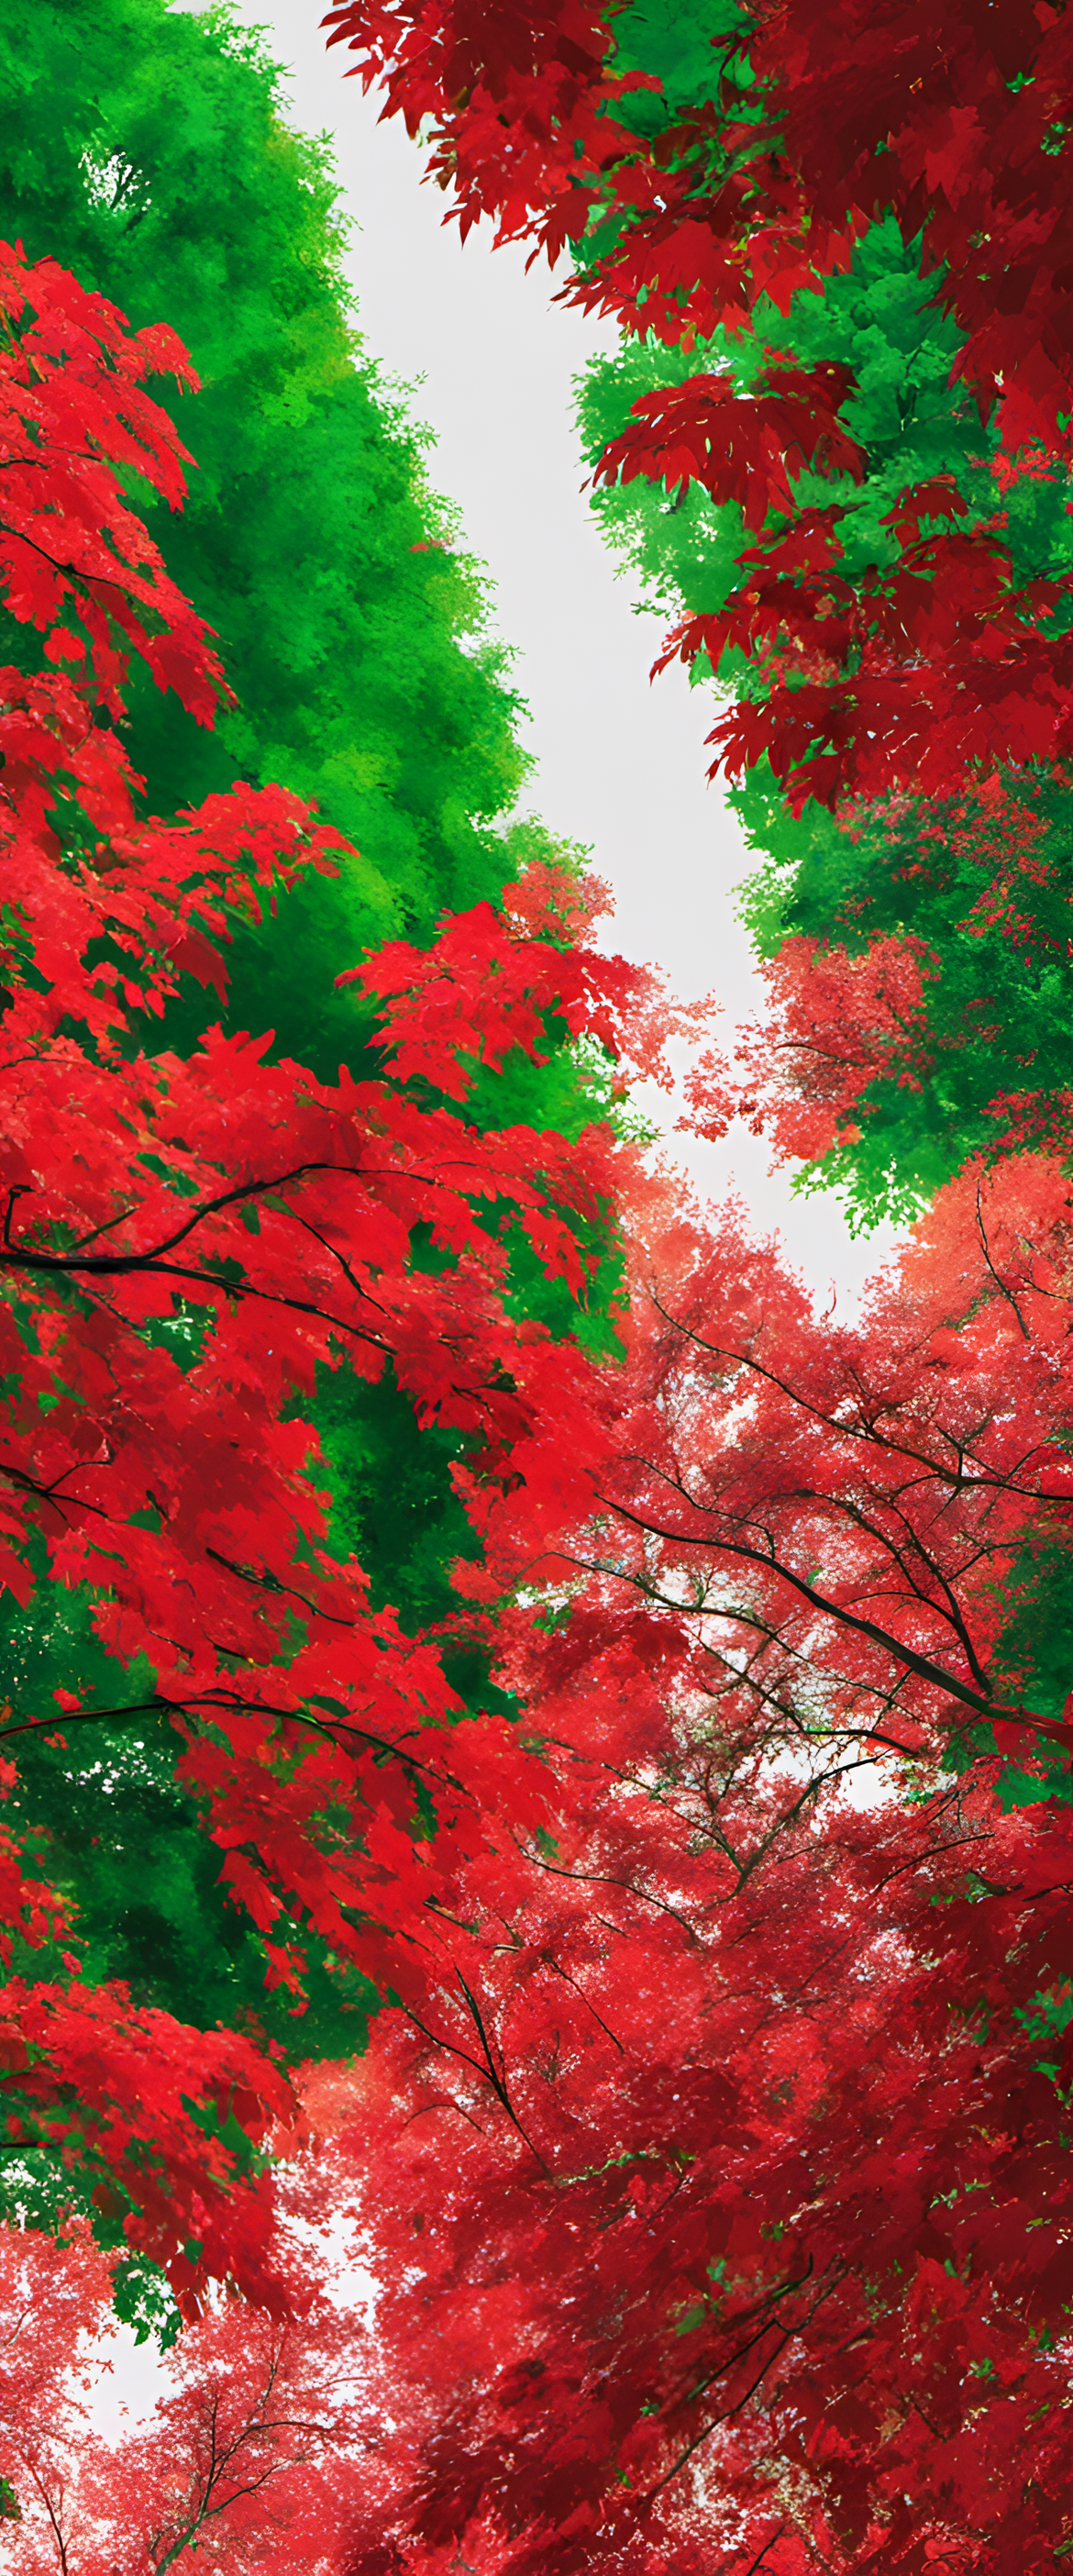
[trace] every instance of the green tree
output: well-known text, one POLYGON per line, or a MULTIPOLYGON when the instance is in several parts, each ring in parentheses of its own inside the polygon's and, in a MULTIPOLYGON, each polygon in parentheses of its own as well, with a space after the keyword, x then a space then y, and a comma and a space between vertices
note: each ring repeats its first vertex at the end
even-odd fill
POLYGON ((346 938, 362 946, 394 933, 428 937, 440 912, 494 893, 510 868, 496 820, 512 808, 525 770, 503 652, 488 640, 486 583, 477 567, 453 550, 453 514, 428 491, 424 441, 363 350, 342 269, 344 235, 329 151, 286 128, 276 69, 226 8, 199 18, 169 12, 163 0, 44 0, 29 18, 9 5, 0 18, 0 228, 34 256, 51 255, 120 305, 135 326, 166 317, 191 351, 203 388, 173 407, 197 467, 181 517, 153 507, 146 518, 175 578, 217 630, 237 703, 209 735, 135 673, 130 747, 153 810, 166 813, 242 776, 280 781, 311 800, 361 851, 346 890, 346 938))
POLYGON ((815 808, 798 828, 780 815, 777 791, 743 798, 762 866, 744 889, 743 902, 760 956, 786 963, 796 952, 785 944, 798 936, 834 958, 860 959, 875 940, 912 938, 924 944, 919 999, 902 1027, 889 1030, 877 1050, 871 1078, 845 1107, 836 1139, 822 1156, 802 1167, 796 1187, 838 1189, 851 1227, 864 1232, 884 1218, 907 1222, 974 1152, 989 1159, 1018 1139, 1045 1142, 1066 1119, 1073 1078, 1073 789, 1067 777, 1042 765, 1027 774, 1009 773, 977 794, 893 801, 890 809, 859 810, 848 829, 815 808))
MULTIPOLYGON (((1016 856, 1014 828, 1005 869, 986 793, 900 800, 835 816, 811 799, 796 819, 765 762, 729 793, 758 866, 739 898, 760 958, 775 959, 796 935, 856 957, 875 938, 913 936, 929 951, 919 1015, 846 1114, 840 1141, 799 1175, 798 1187, 837 1186, 855 1227, 911 1216, 972 1151, 995 1147, 1003 1128, 988 1111, 998 1095, 1066 1090, 1073 1080, 1069 936, 1071 791, 1064 775, 1040 766, 1006 785, 1041 827, 1028 880, 1016 856), (991 884, 1007 889, 989 903, 991 884)), ((730 367, 746 389, 773 347, 810 367, 829 360, 849 368, 854 382, 840 413, 867 460, 862 480, 805 470, 794 483, 800 509, 838 503, 847 582, 897 559, 890 516, 905 489, 945 480, 965 499, 966 526, 994 516, 1009 544, 1018 585, 1067 572, 1073 549, 1067 478, 1035 459, 1016 478, 995 465, 998 438, 952 373, 961 343, 919 270, 919 244, 905 244, 893 217, 866 232, 847 272, 794 299, 787 317, 760 303, 751 330, 682 352, 646 339, 594 360, 579 387, 579 423, 590 464, 623 428, 634 399, 711 367, 730 367)), ((642 478, 598 491, 592 502, 607 542, 667 619, 717 611, 743 578, 738 558, 751 541, 737 504, 716 505, 696 482, 681 496, 642 478)), ((694 684, 729 684, 737 697, 763 697, 771 673, 731 649, 715 674, 702 654, 690 671, 694 684)))

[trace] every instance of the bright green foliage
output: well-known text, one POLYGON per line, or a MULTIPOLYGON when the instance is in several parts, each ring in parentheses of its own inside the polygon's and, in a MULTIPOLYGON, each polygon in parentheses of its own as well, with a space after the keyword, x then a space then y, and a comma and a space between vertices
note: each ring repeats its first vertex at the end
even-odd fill
MULTIPOLYGON (((639 574, 644 605, 672 617, 721 604, 736 583, 735 560, 745 541, 740 507, 732 503, 717 510, 699 484, 691 484, 683 497, 669 499, 664 486, 640 478, 626 485, 602 486, 591 501, 604 537, 626 570, 639 574)), ((617 354, 595 356, 577 384, 577 415, 583 452, 590 467, 624 426, 633 403, 647 393, 680 382, 712 363, 725 364, 725 353, 701 351, 689 357, 650 338, 644 341, 624 339, 617 354)))
MULTIPOLYGON (((331 1970, 321 1944, 308 1942, 310 2011, 297 2022, 288 1997, 265 1994, 263 1952, 247 1915, 225 1900, 218 1886, 219 1854, 201 1830, 194 1805, 173 1779, 178 1740, 151 1711, 110 1724, 59 1715, 50 1704, 56 1687, 91 1694, 96 1705, 121 1709, 151 1699, 154 1676, 144 1663, 126 1670, 105 1655, 91 1627, 89 1596, 43 1583, 26 1613, 5 1594, 0 1621, 6 1694, 18 1718, 55 1716, 55 1732, 10 1738, 3 1748, 17 1757, 19 1780, 8 1807, 14 1821, 48 1819, 40 1859, 45 1877, 75 1905, 76 1949, 84 1975, 94 1985, 116 1977, 129 1984, 137 2000, 203 2026, 262 2027, 292 2054, 341 2054, 363 2044, 371 1993, 361 1980, 331 1970)), ((58 1974, 58 1961, 39 1949, 16 1959, 21 1974, 58 1974)))
MULTIPOLYGON (((1007 1596, 1013 1611, 990 1656, 993 1682, 1007 1703, 1021 1699, 1045 1718, 1060 1723, 1066 1714, 1070 1671, 1070 1637, 1073 1630, 1073 1562, 1065 1548, 1044 1542, 1027 1549, 1010 1572, 1007 1596)), ((1073 1806, 1073 1776, 1062 1752, 1038 1738, 1030 1768, 1024 1768, 1024 1755, 1001 1758, 991 1726, 971 1724, 954 1730, 943 1766, 954 1776, 965 1777, 979 1760, 1001 1759, 994 1787, 1003 1813, 1045 1802, 1073 1806)))
MULTIPOLYGON (((615 117, 639 133, 654 136, 668 129, 686 112, 718 97, 722 48, 744 29, 744 17, 737 0, 696 0, 686 13, 676 0, 640 0, 640 5, 625 8, 615 19, 613 68, 616 76, 633 70, 655 75, 662 83, 662 93, 640 92, 616 103, 615 117)), ((738 77, 748 83, 747 67, 738 66, 738 77)))
POLYGON ((133 2328, 136 2345, 154 2339, 162 2353, 168 2351, 177 2340, 182 2327, 182 2318, 166 2275, 160 2266, 144 2255, 120 2256, 112 2271, 112 2305, 117 2318, 133 2328))
POLYGON ((884 1217, 909 1218, 975 1150, 990 1154, 1010 1128, 1009 1114, 991 1105, 1018 1094, 1051 1095, 1073 1089, 1073 789, 1064 778, 1042 769, 1030 778, 1007 781, 1018 808, 1044 827, 1032 846, 1033 876, 1028 883, 1011 869, 1006 897, 989 918, 994 855, 985 830, 987 801, 969 796, 859 815, 851 832, 815 808, 795 827, 774 787, 753 786, 740 798, 756 846, 782 845, 746 888, 743 906, 761 954, 775 956, 785 935, 800 934, 857 955, 875 938, 909 932, 927 944, 920 1012, 886 1066, 853 1107, 851 1125, 860 1131, 803 1173, 802 1186, 838 1186, 852 1224, 866 1228, 884 1217))
POLYGON ((494 893, 511 867, 492 819, 511 808, 526 765, 514 732, 517 702, 503 682, 503 657, 485 637, 485 589, 477 569, 450 550, 451 514, 427 492, 420 435, 384 391, 361 348, 341 271, 342 236, 328 151, 288 132, 280 120, 276 77, 259 45, 219 10, 202 19, 168 13, 163 0, 44 0, 30 12, 8 8, 0 21, 0 234, 22 239, 31 258, 49 254, 118 303, 135 326, 165 318, 190 348, 203 388, 175 411, 197 465, 182 518, 146 513, 174 577, 218 631, 237 706, 210 736, 135 674, 130 748, 153 810, 168 812, 242 776, 277 780, 310 799, 361 851, 335 896, 320 895, 311 967, 339 966, 388 935, 430 936, 439 913, 494 893))
POLYGON ((409 1404, 398 1394, 390 1371, 372 1388, 342 1364, 335 1371, 318 1371, 316 1409, 321 1442, 331 1470, 334 1502, 331 1536, 333 1549, 341 1558, 356 1555, 369 1577, 375 1605, 390 1601, 410 1634, 447 1617, 455 1606, 448 1569, 454 1557, 470 1558, 477 1552, 469 1523, 450 1483, 450 1463, 463 1454, 458 1436, 436 1427, 419 1433, 409 1404))

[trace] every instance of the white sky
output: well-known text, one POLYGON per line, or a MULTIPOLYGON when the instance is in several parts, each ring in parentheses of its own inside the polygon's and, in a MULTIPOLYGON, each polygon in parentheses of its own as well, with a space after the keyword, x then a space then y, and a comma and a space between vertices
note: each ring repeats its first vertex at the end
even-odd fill
MULTIPOLYGON (((380 124, 378 95, 365 97, 342 48, 325 51, 318 0, 238 0, 248 24, 264 28, 275 56, 288 69, 292 119, 305 132, 332 134, 346 209, 355 225, 349 262, 367 348, 411 393, 412 410, 436 432, 431 481, 461 507, 464 545, 487 564, 494 584, 496 627, 515 652, 513 676, 532 713, 523 738, 538 762, 524 801, 565 837, 592 847, 594 865, 616 890, 616 914, 604 937, 634 959, 659 962, 684 1000, 714 988, 726 1009, 721 1040, 763 1000, 728 893, 746 869, 746 855, 719 789, 706 785, 703 741, 714 717, 708 692, 690 691, 681 668, 647 680, 664 622, 635 610, 630 575, 618 578, 581 489, 584 473, 572 424, 572 383, 595 346, 613 347, 614 332, 550 302, 558 281, 543 262, 526 274, 522 248, 491 249, 491 228, 480 225, 462 247, 439 190, 421 184, 422 157, 398 118, 380 124)), ((738 1129, 718 1148, 675 1143, 703 1190, 719 1195, 733 1178, 765 1231, 777 1224, 791 1256, 826 1303, 834 1281, 843 1313, 891 1237, 853 1244, 832 1200, 792 1200, 786 1174, 768 1175, 766 1147, 738 1129)))

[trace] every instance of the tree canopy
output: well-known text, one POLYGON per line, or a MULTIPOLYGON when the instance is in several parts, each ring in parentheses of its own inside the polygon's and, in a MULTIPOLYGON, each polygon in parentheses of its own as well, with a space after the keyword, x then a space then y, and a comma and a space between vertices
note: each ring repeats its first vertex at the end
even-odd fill
POLYGON ((1043 2573, 1069 2550, 1073 1506, 1068 871, 1070 679, 1067 19, 948 0, 925 20, 896 0, 789 0, 764 12, 338 0, 328 31, 427 145, 454 214, 570 260, 566 294, 624 327, 578 391, 595 511, 673 622, 664 653, 723 694, 712 737, 759 861, 744 902, 770 979, 770 1016, 725 1055, 704 1020, 594 939, 602 890, 510 807, 522 769, 500 667, 479 644, 479 584, 351 333, 325 157, 286 133, 270 66, 232 22, 118 5, 43 15, 5 74, 29 103, 9 167, 26 207, 0 256, 0 477, 3 1203, 0 1225, 0 1542, 11 1684, 0 1727, 3 2157, 0 2552, 33 2576, 162 2572, 207 2549, 225 2566, 328 2576, 699 2576, 1043 2573), (893 1208, 908 1230, 853 1321, 822 1312, 739 1208, 701 1210, 632 1120, 627 1091, 689 1036, 688 1119, 710 1135, 744 1115, 864 1225, 893 1208), (149 2426, 103 2446, 81 2402, 119 2315, 175 2354, 149 2426))

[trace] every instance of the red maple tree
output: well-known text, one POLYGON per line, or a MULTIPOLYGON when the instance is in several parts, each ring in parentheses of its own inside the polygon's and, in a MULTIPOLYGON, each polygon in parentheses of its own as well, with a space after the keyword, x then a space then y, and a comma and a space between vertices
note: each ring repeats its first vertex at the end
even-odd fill
POLYGON ((195 2551, 230 2568, 304 2568, 331 2576, 343 2548, 348 2489, 369 2451, 367 2338, 354 2305, 319 2281, 315 2232, 296 2241, 294 2186, 276 2197, 272 2266, 287 2295, 287 2314, 272 2316, 237 2299, 215 2300, 180 2340, 132 2424, 113 2402, 106 2430, 99 2409, 117 2355, 108 2263, 79 2230, 65 2247, 32 2232, 5 2231, 0 2243, 9 2331, 0 2350, 0 2499, 0 2561, 39 2576, 157 2576, 195 2551))
POLYGON ((1061 151, 1073 77, 1073 41, 1063 12, 1046 4, 1026 11, 1013 0, 946 0, 925 19, 905 0, 768 0, 758 9, 732 11, 714 36, 707 98, 652 136, 619 123, 614 110, 632 90, 660 92, 658 77, 613 72, 615 12, 581 8, 575 0, 534 10, 506 0, 476 12, 466 0, 337 0, 324 19, 331 44, 345 44, 365 85, 384 84, 387 112, 433 128, 432 173, 454 192, 464 230, 484 213, 496 218, 500 238, 529 237, 555 261, 565 243, 579 245, 593 209, 618 217, 618 232, 569 291, 587 309, 614 314, 627 328, 686 345, 744 317, 763 295, 786 311, 791 295, 848 262, 853 241, 867 223, 893 210, 908 237, 919 232, 938 296, 968 336, 959 367, 987 412, 1000 393, 1011 450, 1036 437, 1063 450, 1073 349, 1064 274, 1072 238, 1061 151))
MULTIPOLYGON (((1008 0, 949 0, 926 20, 904 0, 780 0, 726 13, 696 105, 672 107, 655 73, 615 72, 616 12, 519 8, 513 0, 473 13, 462 0, 338 0, 323 22, 413 131, 432 132, 431 175, 452 194, 463 232, 484 213, 497 219, 497 239, 528 238, 554 262, 568 243, 578 260, 565 299, 685 352, 720 330, 741 334, 762 299, 788 317, 794 296, 819 291, 871 225, 893 215, 963 337, 953 369, 1001 440, 997 469, 1015 478, 1068 469, 1071 335, 1066 284, 1071 225, 1064 162, 1073 61, 1065 14, 1008 0)), ((717 500, 739 499, 758 542, 740 553, 740 580, 718 612, 688 616, 671 634, 663 658, 748 654, 767 685, 732 708, 712 732, 716 763, 735 777, 767 759, 796 810, 811 796, 831 805, 908 782, 939 790, 984 762, 1065 756, 1073 739, 1073 665, 1068 630, 1069 574, 1046 563, 1026 582, 1003 533, 1002 490, 973 514, 948 473, 910 484, 895 499, 883 559, 851 569, 839 534, 845 503, 796 505, 791 488, 807 462, 827 475, 860 478, 868 463, 838 412, 854 385, 844 366, 795 367, 774 347, 754 384, 707 372, 633 403, 634 422, 604 450, 596 479, 643 474, 669 488, 699 479, 717 500)))
MULTIPOLYGON (((147 1658, 153 1692, 108 1709, 76 1687, 60 1692, 63 1728, 154 1718, 182 1737, 179 1777, 202 1801, 230 1889, 262 1933, 268 1974, 301 1996, 303 1923, 376 1977, 421 1997, 440 1975, 437 1915, 462 1857, 494 1856, 502 1817, 543 1818, 547 1792, 531 1752, 502 1718, 468 1720, 445 1678, 438 1645, 371 1607, 363 1569, 332 1552, 315 1430, 302 1411, 319 1364, 376 1379, 389 1361, 417 1416, 464 1434, 474 1469, 491 1478, 532 1419, 567 1399, 578 1355, 517 1317, 507 1294, 513 1229, 582 1298, 613 1189, 614 1137, 597 1125, 575 1145, 507 1125, 481 1133, 464 1114, 472 1079, 516 1046, 539 1058, 549 1017, 614 1049, 659 1050, 660 1014, 654 981, 570 941, 586 910, 569 881, 547 874, 451 928, 431 955, 395 948, 356 973, 368 996, 383 990, 385 1078, 318 1083, 301 1065, 269 1062, 270 1036, 210 1032, 187 1061, 152 1040, 184 974, 225 990, 227 919, 304 866, 336 866, 344 848, 283 790, 239 788, 168 825, 141 819, 116 717, 129 646, 207 715, 217 674, 209 643, 121 492, 127 465, 178 500, 179 442, 140 382, 151 363, 187 364, 168 334, 127 335, 118 315, 46 261, 33 269, 12 252, 1 273, 11 342, 0 375, 14 469, 4 488, 7 604, 71 670, 0 673, 3 833, 8 900, 0 1061, 6 1100, 0 1320, 4 1373, 0 1573, 20 1601, 33 1589, 29 1540, 38 1532, 54 1580, 94 1587, 97 1632, 122 1663, 147 1658)), ((294 2110, 281 2068, 237 2033, 198 2034, 79 1978, 77 1932, 47 1889, 23 1884, 10 1846, 11 1919, 25 1940, 65 1936, 64 1980, 9 1978, 0 2007, 10 2154, 87 2161, 132 2241, 165 2258, 178 2292, 223 2269, 266 2298, 264 2194, 249 2156, 294 2110)), ((56 1711, 7 1710, 2 1742, 58 1726, 56 1711)))

